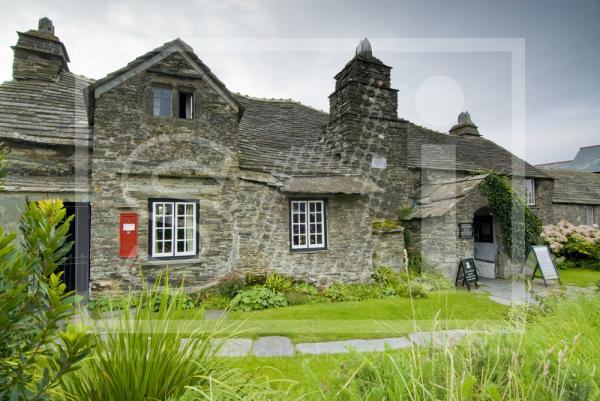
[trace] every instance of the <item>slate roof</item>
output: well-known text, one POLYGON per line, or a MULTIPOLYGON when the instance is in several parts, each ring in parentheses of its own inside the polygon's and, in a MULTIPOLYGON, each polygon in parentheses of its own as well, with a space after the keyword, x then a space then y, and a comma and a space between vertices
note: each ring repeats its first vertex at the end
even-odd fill
POLYGON ((445 170, 453 170, 477 172, 483 172, 491 170, 513 175, 520 175, 519 169, 523 171, 526 177, 539 178, 548 178, 545 173, 514 155, 510 152, 493 142, 483 137, 471 136, 460 136, 445 134, 431 130, 409 123, 407 127, 407 138, 408 166, 415 168, 429 168, 445 170), (517 166, 517 171, 513 171, 513 166, 517 166))
POLYGON ((600 145, 594 145, 580 148, 573 161, 542 164, 537 167, 544 169, 565 169, 584 172, 600 173, 600 145))
POLYGON ((409 220, 419 218, 438 217, 446 214, 470 192, 479 186, 479 185, 488 174, 482 174, 458 179, 433 182, 424 185, 415 192, 415 205, 410 214, 404 219, 409 220))
POLYGON ((74 145, 75 141, 82 146, 89 146, 92 131, 88 124, 82 89, 94 81, 90 79, 64 71, 56 82, 32 80, 16 80, 4 82, 0 87, 0 141, 4 138, 53 145, 74 145))
POLYGON ((350 167, 335 159, 331 151, 323 142, 322 137, 329 118, 328 114, 293 101, 258 99, 236 95, 246 110, 239 126, 240 148, 240 167, 251 170, 273 173, 281 173, 291 175, 325 175, 352 174, 356 173, 350 167))
POLYGON ((570 203, 590 205, 600 205, 600 174, 559 169, 552 170, 548 169, 547 173, 555 179, 553 202, 558 203, 570 203))

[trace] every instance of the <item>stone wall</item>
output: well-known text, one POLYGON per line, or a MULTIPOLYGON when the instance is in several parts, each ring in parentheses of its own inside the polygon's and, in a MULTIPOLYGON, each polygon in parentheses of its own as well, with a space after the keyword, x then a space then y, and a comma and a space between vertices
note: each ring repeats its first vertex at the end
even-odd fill
MULTIPOLYGON (((443 216, 405 222, 406 227, 410 230, 411 242, 421 254, 425 269, 435 270, 445 275, 451 280, 455 278, 459 260, 474 257, 474 238, 459 238, 459 223, 472 223, 476 211, 489 207, 487 199, 478 189, 474 189, 464 197, 460 199, 456 206, 443 216)), ((496 277, 507 278, 514 274, 518 267, 513 264, 503 250, 500 232, 501 228, 499 223, 495 218, 494 223, 494 230, 495 240, 498 245, 499 252, 496 273, 496 277)))
POLYGON ((2 139, 2 142, 8 147, 9 151, 7 158, 9 165, 9 171, 12 176, 35 176, 39 177, 50 176, 72 176, 75 172, 75 146, 54 145, 2 139))
POLYGON ((241 181, 237 227, 239 235, 238 245, 239 253, 236 263, 235 272, 241 275, 251 272, 273 271, 309 281, 317 285, 324 285, 336 281, 359 282, 368 280, 372 272, 372 257, 373 238, 371 232, 371 221, 368 205, 368 197, 355 195, 322 195, 318 199, 327 199, 327 249, 311 251, 291 251, 289 233, 289 198, 307 199, 302 195, 284 194, 272 187, 248 181, 241 181))
MULTIPOLYGON (((552 223, 555 224, 562 220, 565 220, 575 225, 586 225, 588 221, 587 218, 587 205, 554 203, 554 214, 552 223)), ((594 214, 595 224, 600 224, 600 206, 594 206, 594 214)))
POLYGON ((140 285, 139 270, 143 271, 146 279, 150 280, 168 268, 171 279, 177 282, 184 280, 191 289, 231 272, 233 256, 235 252, 234 232, 238 168, 237 141, 237 110, 232 109, 211 86, 198 75, 178 53, 174 53, 150 69, 131 78, 96 99, 92 184, 92 231, 91 268, 92 290, 102 290, 117 287, 136 287, 140 285), (185 199, 199 202, 199 255, 183 260, 150 259, 148 255, 148 200, 152 198, 185 199), (119 259, 119 216, 120 212, 137 212, 139 217, 138 257, 134 259, 119 259), (159 86, 173 89, 173 118, 155 117, 152 112, 152 86, 159 86), (193 93, 195 106, 194 120, 177 119, 177 89, 193 93))
POLYGON ((404 231, 403 227, 398 229, 390 230, 375 230, 373 233, 373 267, 376 268, 384 266, 389 267, 397 271, 401 271, 405 269, 404 256, 404 250, 405 246, 404 241, 404 231))

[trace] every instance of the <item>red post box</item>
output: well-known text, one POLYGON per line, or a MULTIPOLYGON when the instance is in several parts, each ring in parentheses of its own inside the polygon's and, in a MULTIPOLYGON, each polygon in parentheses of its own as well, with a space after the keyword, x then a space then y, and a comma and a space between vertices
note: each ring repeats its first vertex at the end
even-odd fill
POLYGON ((119 222, 120 232, 120 243, 119 256, 122 258, 133 258, 137 257, 138 224, 138 217, 137 213, 121 213, 119 222))

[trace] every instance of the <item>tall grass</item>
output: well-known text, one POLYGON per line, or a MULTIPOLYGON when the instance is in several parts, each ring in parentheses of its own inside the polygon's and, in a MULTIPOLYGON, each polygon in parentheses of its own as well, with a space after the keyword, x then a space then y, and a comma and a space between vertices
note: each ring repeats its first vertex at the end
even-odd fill
MULTIPOLYGON (((68 376, 61 385, 66 399, 76 401, 138 401, 161 400, 238 399, 249 393, 259 393, 260 388, 247 382, 234 371, 222 368, 217 357, 220 341, 214 341, 215 337, 220 336, 219 324, 210 325, 208 330, 196 330, 189 333, 189 327, 176 319, 182 308, 181 301, 184 297, 177 296, 178 291, 169 288, 168 276, 163 284, 159 278, 153 288, 141 290, 136 303, 132 300, 117 318, 97 321, 94 330, 97 334, 93 353, 83 364, 81 369, 68 376)), ((191 318, 201 323, 203 311, 198 309, 198 315, 191 318)))
POLYGON ((336 390, 320 394, 317 399, 353 400, 461 401, 465 400, 518 401, 556 401, 595 400, 600 399, 598 368, 600 361, 600 296, 561 301, 552 312, 536 317, 533 322, 518 318, 514 332, 502 333, 472 334, 460 346, 435 348, 413 348, 403 352, 395 352, 373 357, 363 357, 347 378, 339 384, 336 390))

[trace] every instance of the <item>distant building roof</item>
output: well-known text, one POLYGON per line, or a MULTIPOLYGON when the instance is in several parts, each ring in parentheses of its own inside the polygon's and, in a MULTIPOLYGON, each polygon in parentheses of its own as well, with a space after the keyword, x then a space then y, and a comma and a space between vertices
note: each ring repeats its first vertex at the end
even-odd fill
POLYGON ((592 145, 594 146, 581 147, 572 161, 567 161, 551 163, 541 164, 537 166, 543 169, 565 169, 584 172, 600 173, 600 145, 592 145))
POLYGON ((592 205, 600 205, 600 174, 562 169, 556 169, 552 170, 548 169, 547 171, 555 180, 553 202, 558 203, 568 203, 592 205))

